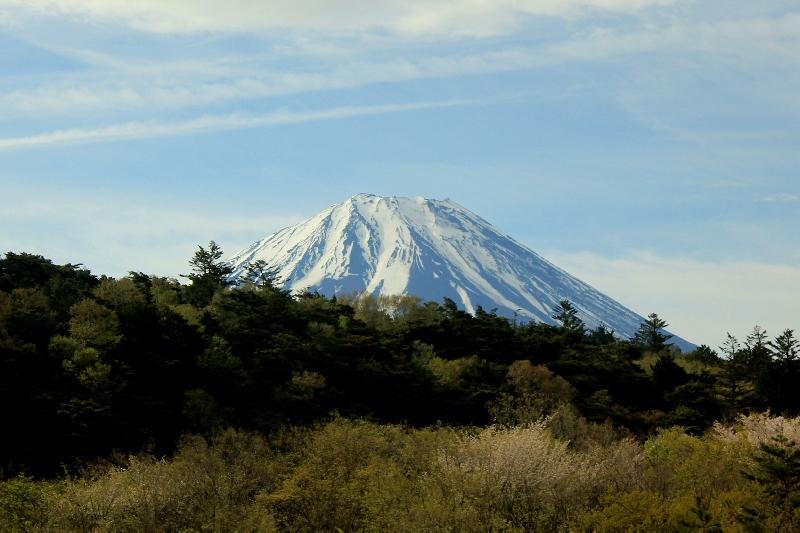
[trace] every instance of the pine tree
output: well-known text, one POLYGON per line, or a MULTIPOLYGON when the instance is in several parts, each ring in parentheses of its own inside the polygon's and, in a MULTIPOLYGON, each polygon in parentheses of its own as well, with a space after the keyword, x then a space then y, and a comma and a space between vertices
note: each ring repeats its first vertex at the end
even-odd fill
POLYGON ((277 270, 269 267, 267 262, 261 258, 248 265, 244 272, 240 277, 241 282, 245 283, 249 283, 259 287, 264 286, 273 286, 278 282, 277 275, 277 270))
POLYGON ((583 336, 585 332, 585 324, 578 316, 578 309, 568 300, 563 298, 554 309, 552 317, 561 324, 561 327, 568 335, 583 336))
POLYGON ((686 371, 679 365, 675 361, 673 356, 668 353, 663 353, 658 358, 652 369, 653 373, 653 380, 657 389, 663 393, 668 393, 672 391, 677 387, 687 382, 689 377, 686 371))
POLYGON ((640 327, 633 339, 635 343, 640 345, 651 351, 661 351, 668 345, 667 342, 673 336, 662 331, 668 326, 668 323, 662 319, 655 313, 651 313, 640 327))
POLYGON ((747 352, 742 350, 738 338, 727 332, 727 338, 720 348, 723 354, 722 368, 719 377, 719 383, 722 390, 722 396, 727 408, 728 415, 732 417, 738 413, 746 397, 750 391, 748 380, 749 373, 748 368, 747 352))
POLYGON ((231 279, 233 271, 232 265, 222 260, 223 252, 217 243, 211 240, 206 250, 203 246, 199 246, 193 257, 189 262, 193 272, 184 276, 192 281, 186 292, 188 301, 198 307, 203 307, 209 304, 215 293, 220 289, 231 286, 236 282, 231 279))
MULTIPOLYGON (((772 442, 760 444, 758 451, 753 455, 755 469, 747 475, 748 478, 761 484, 765 489, 770 501, 770 525, 777 531, 798 531, 798 508, 800 508, 800 446, 783 435, 772 436, 772 442)), ((753 509, 745 508, 742 518, 743 525, 749 526, 748 530, 762 523, 767 516, 753 509)))
POLYGON ((772 362, 772 354, 770 349, 766 330, 758 326, 754 326, 752 332, 745 338, 743 350, 746 354, 748 372, 755 385, 755 396, 758 408, 766 408, 767 399, 769 396, 769 381, 770 369, 772 362))
POLYGON ((768 343, 772 353, 772 360, 769 366, 765 389, 769 400, 769 408, 779 413, 786 413, 793 416, 800 413, 800 396, 796 392, 797 383, 800 382, 800 341, 794 337, 794 330, 787 329, 774 339, 768 343))
POLYGON ((209 242, 207 250, 200 245, 189 263, 193 270, 193 274, 186 276, 193 281, 203 278, 211 279, 223 286, 229 286, 234 283, 229 278, 233 271, 233 267, 228 263, 221 260, 224 254, 221 248, 214 240, 209 242))
POLYGON ((768 344, 772 349, 776 361, 782 364, 790 364, 798 360, 798 354, 800 350, 800 341, 794 338, 794 333, 792 329, 787 329, 768 344))

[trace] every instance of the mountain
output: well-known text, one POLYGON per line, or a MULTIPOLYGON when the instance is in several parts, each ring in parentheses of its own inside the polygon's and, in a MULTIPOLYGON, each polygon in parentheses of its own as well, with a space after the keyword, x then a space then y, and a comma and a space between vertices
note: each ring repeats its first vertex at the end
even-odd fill
MULTIPOLYGON (((562 299, 571 300, 590 329, 602 324, 624 338, 630 337, 644 320, 641 316, 554 265, 462 206, 450 200, 377 196, 359 193, 340 204, 331 206, 304 222, 281 230, 253 244, 230 259, 238 277, 252 261, 262 259, 273 269, 286 288, 293 291, 312 290, 327 295, 368 292, 374 294, 411 294, 439 302, 447 296, 471 313, 479 306, 487 310, 497 309, 498 314, 552 323, 553 308, 562 299)), ((694 346, 676 337, 674 341, 683 349, 694 346)))

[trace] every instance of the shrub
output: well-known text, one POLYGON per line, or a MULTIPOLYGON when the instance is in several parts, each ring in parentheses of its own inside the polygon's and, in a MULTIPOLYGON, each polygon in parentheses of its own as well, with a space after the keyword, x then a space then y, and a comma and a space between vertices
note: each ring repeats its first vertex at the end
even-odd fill
POLYGON ((262 494, 259 500, 273 511, 281 527, 292 530, 325 530, 384 529, 408 514, 416 494, 416 480, 428 469, 437 451, 450 440, 450 432, 446 430, 409 430, 395 425, 378 425, 362 421, 351 421, 337 418, 313 432, 302 450, 298 450, 299 458, 295 468, 276 491, 262 494))
POLYGON ((528 530, 552 530, 564 525, 580 511, 599 501, 600 497, 609 490, 629 487, 633 481, 633 472, 641 461, 641 452, 631 441, 623 441, 605 450, 599 448, 589 453, 568 450, 568 442, 556 440, 542 423, 506 429, 488 428, 473 436, 463 437, 459 445, 449 452, 440 453, 438 481, 447 487, 441 493, 450 495, 452 507, 468 507, 479 522, 475 528, 484 530, 500 526, 528 530))
POLYGON ((183 444, 173 460, 157 460, 145 457, 131 457, 125 467, 113 467, 78 480, 67 480, 62 491, 50 504, 50 526, 57 529, 115 531, 165 531, 195 529, 225 530, 243 523, 257 523, 268 530, 272 519, 255 501, 257 491, 273 488, 277 474, 271 449, 263 437, 229 430, 214 438, 210 443, 199 437, 188 438, 183 444))
POLYGON ((46 483, 36 482, 29 478, 22 476, 17 477, 0 483, 0 530, 7 531, 25 531, 43 523, 46 516, 46 508, 45 504, 48 493, 51 487, 46 483))

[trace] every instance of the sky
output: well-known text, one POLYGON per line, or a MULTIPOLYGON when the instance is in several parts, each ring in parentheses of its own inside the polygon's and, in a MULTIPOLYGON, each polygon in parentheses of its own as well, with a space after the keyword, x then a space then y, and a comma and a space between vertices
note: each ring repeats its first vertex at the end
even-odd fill
POLYGON ((454 199, 558 265, 641 314, 657 311, 685 339, 718 347, 728 331, 742 338, 758 323, 772 334, 800 326, 800 9, 796 0, 403 0, 260 0, 0 0, 0 251, 35 252, 59 262, 81 263, 98 273, 119 276, 133 270, 174 277, 184 272, 196 246, 214 239, 230 254, 274 231, 300 221, 357 193, 454 199))

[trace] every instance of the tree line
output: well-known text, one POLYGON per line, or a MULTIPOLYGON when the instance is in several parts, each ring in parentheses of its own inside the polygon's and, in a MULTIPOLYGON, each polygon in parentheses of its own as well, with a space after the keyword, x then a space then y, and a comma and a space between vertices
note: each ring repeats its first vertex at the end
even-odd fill
POLYGON ((336 417, 416 427, 497 425, 505 428, 538 421, 557 413, 586 429, 605 426, 643 440, 661 428, 677 426, 699 435, 716 422, 763 410, 794 417, 800 413, 798 342, 791 329, 771 338, 759 327, 741 341, 729 335, 717 351, 705 346, 684 355, 671 348, 664 319, 652 313, 632 340, 621 340, 604 327, 587 330, 570 301, 562 301, 552 313, 558 325, 516 322, 480 308, 472 315, 459 309, 453 301, 423 302, 411 296, 327 298, 315 293, 292 295, 280 288, 267 264, 255 263, 236 280, 213 241, 191 257, 188 282, 136 272, 119 279, 95 275, 78 264, 58 265, 40 256, 9 252, 0 261, 0 478, 25 474, 44 478, 79 471, 97 458, 144 451, 159 456, 173 454, 183 434, 214 436, 229 428, 269 435, 336 417))

